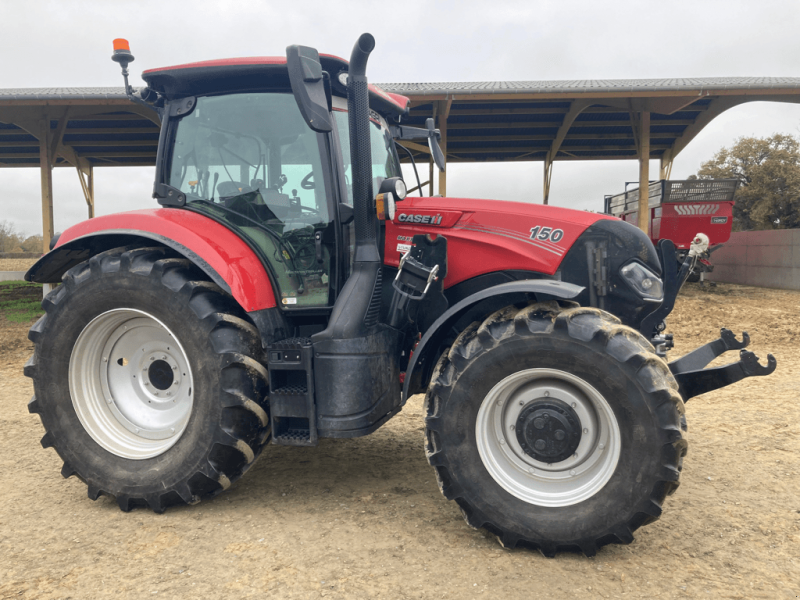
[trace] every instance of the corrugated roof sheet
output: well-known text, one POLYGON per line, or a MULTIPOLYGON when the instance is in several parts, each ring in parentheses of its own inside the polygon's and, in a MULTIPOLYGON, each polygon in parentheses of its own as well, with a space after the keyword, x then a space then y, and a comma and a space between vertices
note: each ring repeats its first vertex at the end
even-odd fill
POLYGON ((598 93, 609 92, 652 92, 742 90, 757 89, 761 90, 795 88, 800 88, 800 78, 794 77, 713 77, 707 78, 626 79, 604 80, 555 80, 531 81, 462 82, 400 83, 379 83, 380 87, 388 91, 409 95, 433 95, 459 93, 463 94, 512 93, 563 93, 578 94, 590 92, 598 93))
MULTIPOLYGON (((800 77, 710 77, 704 78, 620 79, 580 80, 504 81, 474 82, 380 83, 376 84, 387 92, 417 95, 433 95, 453 93, 565 93, 642 92, 740 90, 800 89, 800 77)), ((6 100, 87 99, 121 99, 125 97, 123 87, 66 87, 62 88, 14 88, 0 89, 0 99, 6 100)))
POLYGON ((0 89, 0 100, 38 100, 71 99, 93 100, 98 99, 126 99, 123 87, 68 87, 66 88, 12 88, 0 89))

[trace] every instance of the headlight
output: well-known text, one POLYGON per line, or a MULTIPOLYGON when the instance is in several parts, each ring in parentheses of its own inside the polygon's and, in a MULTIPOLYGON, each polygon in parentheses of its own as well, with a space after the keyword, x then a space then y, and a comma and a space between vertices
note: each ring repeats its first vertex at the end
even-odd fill
POLYGON ((646 267, 637 262, 632 262, 619 269, 622 277, 630 287, 640 295, 644 300, 651 301, 661 301, 664 296, 663 283, 661 279, 646 267))

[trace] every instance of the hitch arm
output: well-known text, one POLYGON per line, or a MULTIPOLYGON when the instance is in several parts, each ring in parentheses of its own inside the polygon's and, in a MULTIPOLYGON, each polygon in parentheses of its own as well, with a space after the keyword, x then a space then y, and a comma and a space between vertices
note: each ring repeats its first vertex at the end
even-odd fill
POLYGON ((672 373, 676 375, 680 373, 702 369, 717 357, 726 352, 732 350, 740 350, 748 346, 750 338, 747 332, 743 332, 741 342, 738 341, 732 331, 722 327, 719 338, 698 348, 677 360, 669 363, 669 367, 672 373))
POLYGON ((759 364, 759 358, 752 352, 742 349, 740 353, 740 361, 716 368, 687 371, 674 373, 679 386, 682 397, 686 401, 691 398, 729 385, 751 376, 767 376, 776 370, 777 360, 769 353, 766 367, 759 364))

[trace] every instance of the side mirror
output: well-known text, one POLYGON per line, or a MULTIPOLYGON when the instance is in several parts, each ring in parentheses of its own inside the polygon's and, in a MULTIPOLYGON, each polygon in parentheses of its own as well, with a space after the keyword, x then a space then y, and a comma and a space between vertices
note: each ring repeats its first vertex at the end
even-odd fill
POLYGON ((293 45, 287 48, 287 66, 292 91, 301 113, 304 119, 312 130, 325 133, 332 130, 332 118, 329 110, 323 73, 317 50, 309 47, 293 45))
POLYGON ((393 220, 396 209, 396 203, 403 200, 407 194, 407 190, 403 180, 399 177, 391 177, 383 180, 376 196, 376 211, 378 220, 393 220))
POLYGON ((441 136, 439 130, 435 129, 433 118, 428 118, 425 123, 428 131, 428 145, 435 163, 441 172, 445 172, 445 161, 444 156, 438 142, 441 136))

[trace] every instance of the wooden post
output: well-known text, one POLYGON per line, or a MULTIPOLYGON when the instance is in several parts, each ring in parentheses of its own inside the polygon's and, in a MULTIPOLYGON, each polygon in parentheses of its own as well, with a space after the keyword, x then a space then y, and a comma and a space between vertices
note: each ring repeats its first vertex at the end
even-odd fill
MULTIPOLYGON (((441 114, 440 117, 439 128, 441 135, 440 147, 444 156, 445 164, 446 166, 447 158, 447 114, 441 114)), ((446 196, 446 171, 439 171, 439 178, 438 193, 442 196, 446 196)))
POLYGON ((49 252, 49 245, 54 233, 53 208, 52 177, 52 165, 49 144, 51 135, 49 118, 45 115, 45 118, 39 121, 40 174, 41 176, 41 186, 43 234, 43 253, 49 252))
POLYGON ((429 196, 433 197, 434 193, 434 186, 433 182, 434 178, 434 162, 432 154, 429 159, 429 196))
POLYGON ((639 228, 644 232, 649 235, 650 218, 649 197, 649 171, 650 149, 650 113, 646 111, 640 112, 640 133, 639 156, 640 167, 639 176, 639 205, 638 212, 639 228))
POLYGON ((88 207, 88 218, 94 218, 95 214, 95 209, 94 182, 93 165, 90 163, 83 169, 86 176, 87 181, 88 199, 87 203, 88 207))
POLYGON ((553 162, 550 157, 549 152, 545 159, 544 164, 544 175, 543 198, 543 204, 546 205, 549 203, 549 196, 552 172, 553 162))

